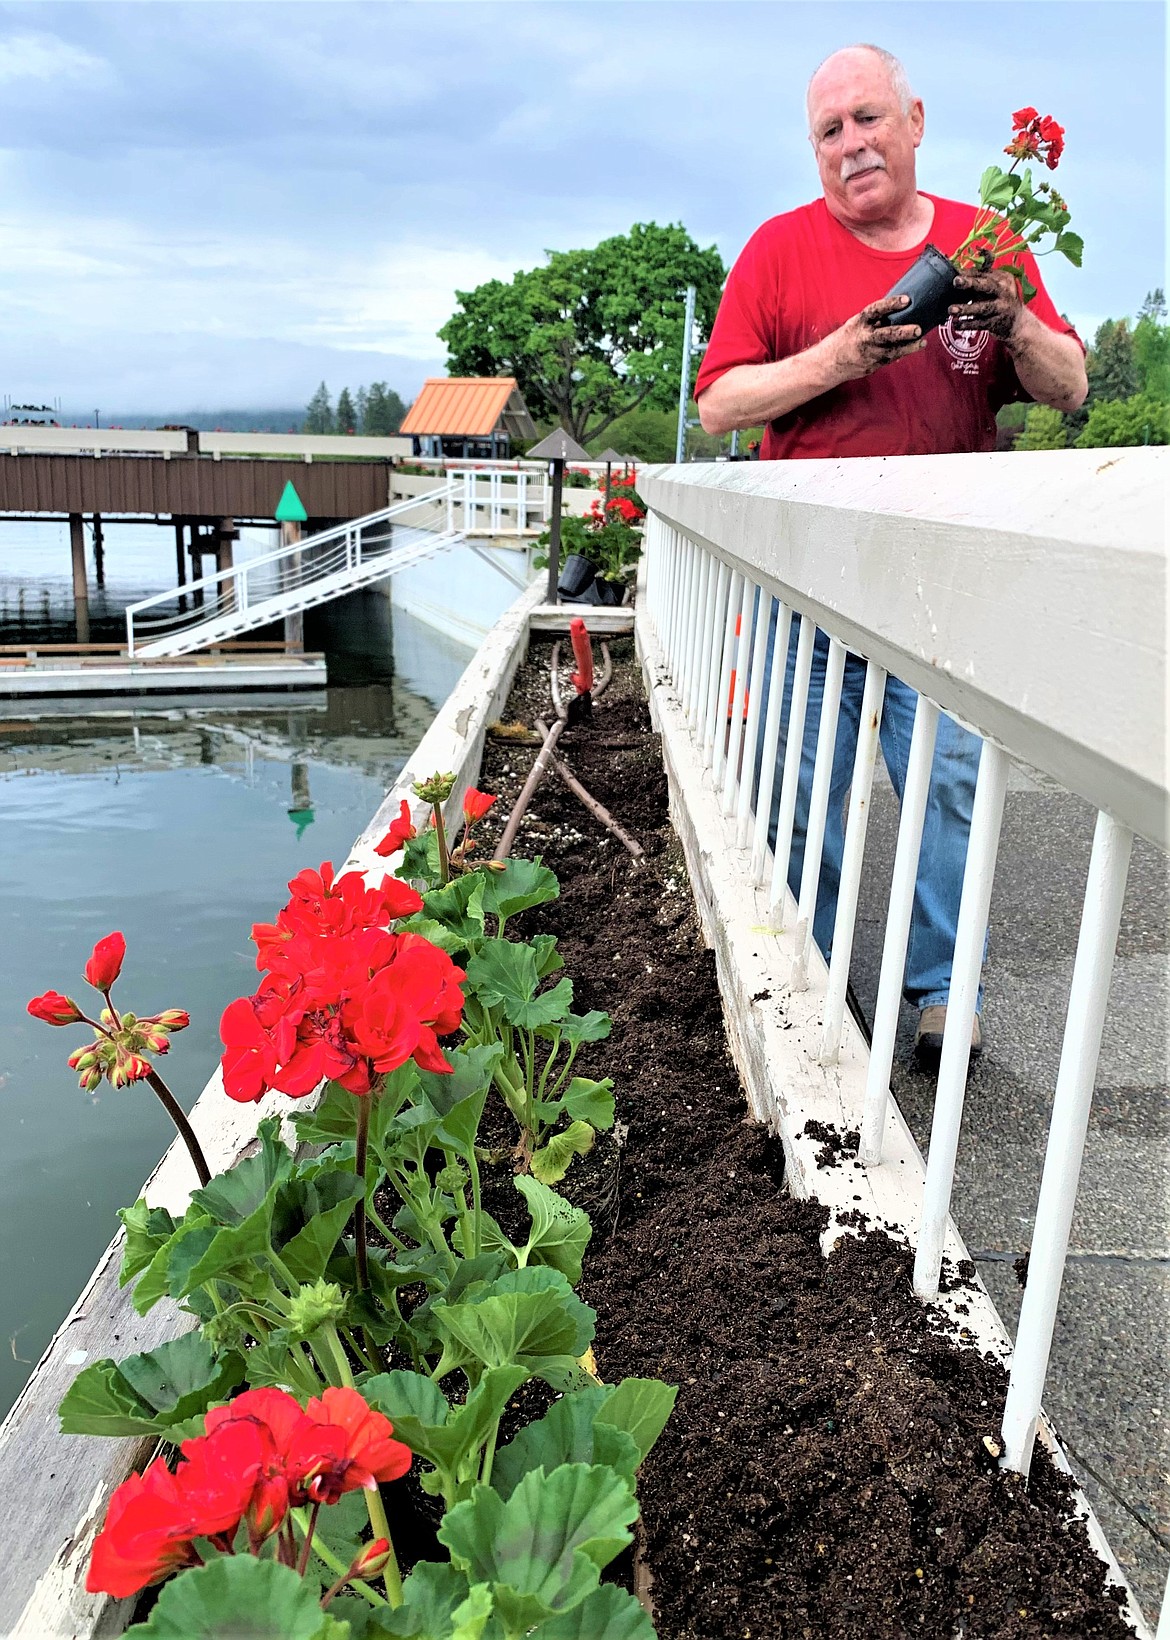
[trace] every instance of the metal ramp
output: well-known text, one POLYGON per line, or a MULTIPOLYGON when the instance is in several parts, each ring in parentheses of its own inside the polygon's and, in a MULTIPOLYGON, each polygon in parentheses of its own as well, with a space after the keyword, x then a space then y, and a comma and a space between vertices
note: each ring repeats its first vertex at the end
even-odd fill
POLYGON ((431 491, 403 499, 382 510, 284 545, 272 552, 136 602, 127 608, 127 645, 130 658, 177 656, 211 646, 389 577, 464 540, 464 530, 456 525, 454 483, 445 483, 431 491), (422 528, 416 523, 420 514, 435 516, 438 528, 422 528))

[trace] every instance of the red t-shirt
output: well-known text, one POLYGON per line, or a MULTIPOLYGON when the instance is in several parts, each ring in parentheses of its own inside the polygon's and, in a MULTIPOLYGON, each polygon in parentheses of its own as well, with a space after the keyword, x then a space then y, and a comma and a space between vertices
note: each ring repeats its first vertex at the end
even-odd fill
MULTIPOLYGON (((927 239, 910 250, 887 252, 863 244, 831 215, 823 198, 766 222, 751 238, 730 272, 696 385, 696 398, 722 374, 735 366, 778 361, 806 350, 887 292, 912 265, 928 240, 947 254, 959 246, 973 223, 974 207, 928 195, 936 210, 927 239)), ((1013 399, 1027 398, 1005 345, 987 332, 955 332, 949 321, 928 336, 926 349, 820 395, 770 423, 763 438, 762 459, 950 453, 992 450, 996 441, 995 411, 1013 399)), ((1059 316, 1040 279, 1034 259, 1027 254, 1024 268, 1036 291, 1030 309, 1055 331, 1076 334, 1059 316)))

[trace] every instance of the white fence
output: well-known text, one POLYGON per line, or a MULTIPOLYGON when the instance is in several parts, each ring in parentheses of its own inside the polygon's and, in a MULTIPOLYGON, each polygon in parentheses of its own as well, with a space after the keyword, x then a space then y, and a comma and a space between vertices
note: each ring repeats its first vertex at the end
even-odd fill
POLYGON ((1098 812, 1024 1296, 1002 1429, 1003 1464, 1027 1475, 1037 1428, 1085 1140, 1133 834, 1167 849, 1165 451, 1139 450, 643 469, 638 484, 648 504, 645 582, 649 622, 693 751, 730 830, 746 887, 766 904, 769 926, 795 925, 791 989, 805 989, 846 648, 867 660, 831 954, 813 1053, 831 1077, 840 1047, 883 697, 888 673, 919 691, 888 911, 870 1058, 860 1110, 864 1164, 881 1171, 893 1049, 935 734, 941 709, 981 735, 982 744, 924 1187, 916 1216, 915 1289, 926 1300, 938 1291, 1010 753, 1091 802, 1098 812), (813 643, 818 626, 830 639, 797 902, 787 888, 813 643), (791 632, 796 652, 789 701, 783 701, 791 632))

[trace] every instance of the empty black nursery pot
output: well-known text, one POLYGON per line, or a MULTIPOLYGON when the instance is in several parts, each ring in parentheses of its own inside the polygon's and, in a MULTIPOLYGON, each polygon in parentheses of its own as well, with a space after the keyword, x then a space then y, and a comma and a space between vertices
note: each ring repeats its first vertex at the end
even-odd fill
POLYGON ((594 567, 584 555, 572 552, 566 557, 558 583, 558 591, 561 596, 576 599, 593 583, 595 575, 594 567))
POLYGON ((951 261, 932 244, 928 243, 914 264, 890 290, 886 296, 909 295, 911 299, 909 305, 884 317, 879 323, 885 327, 913 324, 919 326, 924 334, 942 324, 947 319, 949 306, 957 300, 954 285, 956 271, 951 261))

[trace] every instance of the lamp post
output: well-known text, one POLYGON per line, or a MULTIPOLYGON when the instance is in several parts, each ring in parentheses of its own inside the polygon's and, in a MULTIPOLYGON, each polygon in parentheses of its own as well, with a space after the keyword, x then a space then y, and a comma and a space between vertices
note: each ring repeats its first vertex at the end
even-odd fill
POLYGON ((562 427, 558 427, 526 453, 530 459, 547 460, 553 488, 551 509, 547 600, 551 605, 559 602, 558 587, 560 560, 561 517, 564 467, 566 460, 588 461, 588 454, 562 427))
POLYGON ((622 463, 625 459, 612 446, 605 449, 597 459, 606 463, 605 480, 605 497, 607 506, 610 498, 611 484, 611 472, 613 463, 622 463))

